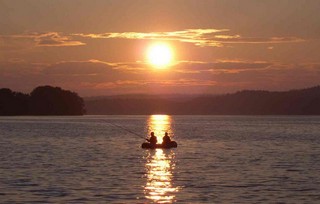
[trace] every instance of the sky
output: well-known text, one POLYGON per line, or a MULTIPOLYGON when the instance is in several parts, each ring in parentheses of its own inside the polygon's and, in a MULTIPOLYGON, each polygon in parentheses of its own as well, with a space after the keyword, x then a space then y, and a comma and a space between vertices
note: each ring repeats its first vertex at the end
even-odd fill
POLYGON ((304 88, 320 85, 320 1, 314 0, 66 0, 0 0, 0 88, 9 88, 13 90, 28 93, 38 86, 43 85, 57 86, 77 92, 80 96, 94 96, 142 93, 147 94, 215 94, 230 93, 245 89, 279 91, 304 88), (159 70, 147 61, 148 48, 156 43, 165 43, 172 48, 173 60, 170 65, 159 70))

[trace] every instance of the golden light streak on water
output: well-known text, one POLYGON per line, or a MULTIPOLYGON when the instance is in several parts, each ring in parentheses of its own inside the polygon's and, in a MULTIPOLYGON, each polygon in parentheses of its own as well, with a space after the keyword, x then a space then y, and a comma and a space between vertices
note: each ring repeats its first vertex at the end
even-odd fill
MULTIPOLYGON (((175 167, 175 155, 174 150, 168 150, 157 149, 153 150, 147 150, 146 163, 146 173, 147 181, 144 190, 146 198, 151 200, 156 203, 170 203, 174 202, 175 197, 177 192, 178 192, 179 188, 174 186, 173 181, 173 174, 175 167)), ((157 137, 158 143, 162 143, 162 138, 167 131, 171 137, 173 133, 172 122, 173 122, 171 116, 167 115, 152 115, 148 120, 148 133, 154 132, 157 137)))
POLYGON ((151 132, 154 132, 157 137, 158 143, 162 143, 162 139, 166 131, 167 132, 168 132, 170 137, 172 137, 172 131, 173 133, 172 126, 172 120, 171 116, 167 115, 151 115, 149 119, 148 120, 148 134, 150 135, 151 132))
POLYGON ((147 171, 147 182, 144 189, 145 193, 145 197, 157 203, 171 203, 175 200, 175 195, 179 189, 173 185, 173 171, 175 167, 174 160, 174 150, 164 150, 169 152, 165 152, 161 149, 157 149, 155 150, 150 150, 147 159, 146 167, 147 171))

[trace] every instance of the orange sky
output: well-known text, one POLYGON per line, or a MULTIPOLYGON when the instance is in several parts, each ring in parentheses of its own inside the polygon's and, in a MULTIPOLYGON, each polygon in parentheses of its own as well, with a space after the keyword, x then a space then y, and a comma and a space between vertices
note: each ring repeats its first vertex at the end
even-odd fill
POLYGON ((49 1, 27 0, 0 0, 0 87, 10 88, 16 91, 29 92, 35 87, 41 85, 52 85, 75 91, 84 96, 108 95, 130 93, 169 93, 192 94, 225 93, 245 89, 283 90, 308 87, 320 84, 320 1, 312 0, 200 0, 161 0, 157 1, 143 0, 61 0, 49 1), (153 42, 166 42, 172 46, 175 60, 172 66, 162 70, 155 69, 146 62, 146 50, 153 42))

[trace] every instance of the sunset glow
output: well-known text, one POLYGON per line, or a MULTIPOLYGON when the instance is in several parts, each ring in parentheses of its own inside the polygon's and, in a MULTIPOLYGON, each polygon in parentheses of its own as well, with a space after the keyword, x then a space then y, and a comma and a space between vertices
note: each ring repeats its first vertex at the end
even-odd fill
POLYGON ((233 1, 216 0, 199 2, 195 0, 175 1, 169 0, 157 1, 143 0, 139 3, 134 4, 127 0, 92 1, 86 0, 48 1, 30 0, 26 1, 12 0, 5 0, 0 3, 0 78, 1 87, 28 94, 39 85, 51 85, 74 91, 83 97, 130 94, 193 94, 198 95, 207 94, 211 95, 233 93, 243 90, 258 90, 281 91, 319 86, 320 76, 319 72, 320 62, 319 58, 320 46, 319 32, 320 20, 320 1, 290 0, 290 4, 286 1, 276 1, 266 0, 262 2, 253 0, 233 1), (275 15, 265 15, 272 10, 275 15), (58 15, 65 13, 69 15, 58 15))
POLYGON ((28 203, 32 202, 75 203, 204 203, 318 203, 320 199, 320 146, 320 0, 92 0, 0 0, 0 150, 1 170, 0 203, 28 203))
POLYGON ((167 67, 171 64, 173 57, 173 53, 171 47, 167 44, 162 43, 160 44, 155 44, 150 47, 147 52, 147 56, 148 62, 156 68, 160 68, 161 69, 167 67))

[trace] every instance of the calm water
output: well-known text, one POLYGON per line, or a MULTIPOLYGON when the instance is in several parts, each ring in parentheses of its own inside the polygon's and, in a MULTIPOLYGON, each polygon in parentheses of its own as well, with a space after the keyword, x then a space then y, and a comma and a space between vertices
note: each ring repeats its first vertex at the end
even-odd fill
POLYGON ((236 116, 156 116, 95 116, 73 117, 0 117, 0 203, 172 203, 276 203, 280 202, 291 203, 320 203, 320 117, 258 117, 236 116), (143 139, 116 126, 138 133, 144 138, 153 130, 157 136, 163 136, 166 130, 179 144, 178 149, 166 150, 144 150, 140 148, 143 139))

